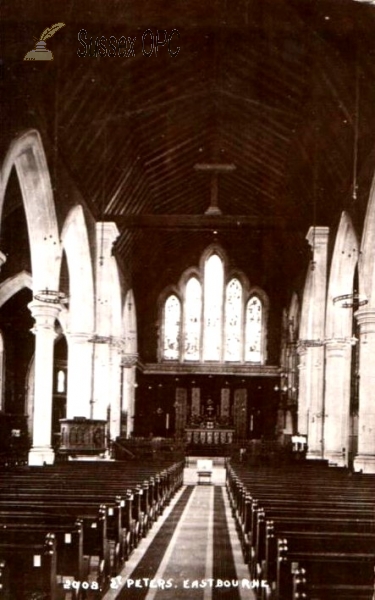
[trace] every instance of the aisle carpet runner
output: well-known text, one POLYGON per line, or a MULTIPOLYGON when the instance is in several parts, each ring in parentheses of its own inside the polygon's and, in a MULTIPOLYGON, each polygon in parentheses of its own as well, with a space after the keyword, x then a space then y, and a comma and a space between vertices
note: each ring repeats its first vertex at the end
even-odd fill
POLYGON ((235 586, 225 587, 220 582, 237 582, 237 577, 227 523, 222 487, 203 486, 199 487, 187 486, 175 506, 141 559, 127 580, 121 582, 122 588, 116 596, 116 600, 208 600, 240 600, 239 590, 235 586), (152 579, 155 583, 155 587, 149 586, 152 579), (138 580, 139 588, 134 584, 138 580))

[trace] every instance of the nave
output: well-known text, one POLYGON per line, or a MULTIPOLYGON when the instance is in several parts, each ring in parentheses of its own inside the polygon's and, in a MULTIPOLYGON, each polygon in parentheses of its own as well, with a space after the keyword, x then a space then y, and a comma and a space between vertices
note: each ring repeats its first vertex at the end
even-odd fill
POLYGON ((167 600, 172 599, 227 600, 373 600, 375 555, 374 476, 331 467, 324 461, 314 462, 300 459, 294 463, 250 463, 247 457, 167 459, 155 456, 148 461, 74 461, 41 467, 14 467, 3 473, 0 483, 0 600, 167 600), (201 478, 202 468, 206 475, 211 470, 210 477, 201 478))

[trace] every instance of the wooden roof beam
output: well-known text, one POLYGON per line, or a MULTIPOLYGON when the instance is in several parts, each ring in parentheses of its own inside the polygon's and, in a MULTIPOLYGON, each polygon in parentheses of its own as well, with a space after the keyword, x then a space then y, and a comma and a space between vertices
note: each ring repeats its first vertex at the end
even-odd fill
POLYGON ((274 216, 263 217, 244 215, 225 215, 215 214, 193 215, 173 214, 157 215, 153 214, 121 215, 117 216, 112 214, 109 219, 115 221, 118 226, 122 229, 157 229, 174 230, 178 229, 187 230, 193 230, 238 229, 242 228, 263 229, 284 229, 286 225, 283 218, 274 216))

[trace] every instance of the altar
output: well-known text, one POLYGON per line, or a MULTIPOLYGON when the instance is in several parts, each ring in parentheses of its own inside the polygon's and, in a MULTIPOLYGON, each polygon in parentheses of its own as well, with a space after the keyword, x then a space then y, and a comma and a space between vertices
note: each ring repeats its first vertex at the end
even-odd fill
POLYGON ((188 444, 202 444, 209 445, 213 444, 217 445, 226 444, 230 444, 233 442, 234 434, 234 429, 225 428, 185 428, 185 439, 188 444))

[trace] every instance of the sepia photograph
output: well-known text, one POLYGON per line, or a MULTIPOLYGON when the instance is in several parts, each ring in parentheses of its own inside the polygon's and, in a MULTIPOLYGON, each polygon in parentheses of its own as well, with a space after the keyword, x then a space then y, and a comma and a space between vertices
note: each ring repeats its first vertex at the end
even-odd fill
POLYGON ((375 600, 375 0, 0 0, 0 600, 375 600))

